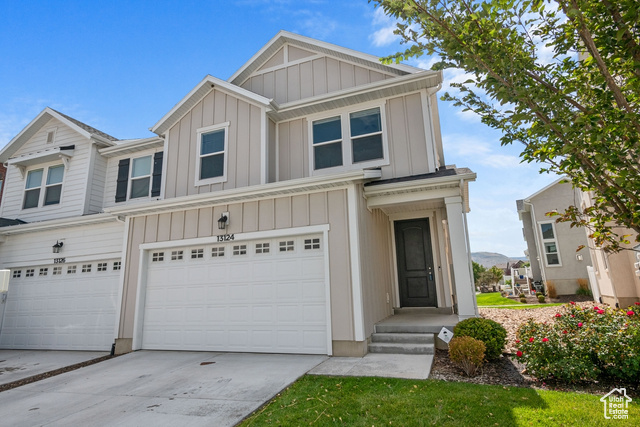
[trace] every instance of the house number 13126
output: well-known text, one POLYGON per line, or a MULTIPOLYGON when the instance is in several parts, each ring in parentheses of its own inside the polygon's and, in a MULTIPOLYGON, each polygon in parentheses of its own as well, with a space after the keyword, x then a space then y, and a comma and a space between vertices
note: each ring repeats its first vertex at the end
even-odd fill
POLYGON ((223 235, 219 235, 217 236, 217 240, 218 242, 227 241, 231 241, 235 239, 235 238, 234 234, 227 234, 223 235))

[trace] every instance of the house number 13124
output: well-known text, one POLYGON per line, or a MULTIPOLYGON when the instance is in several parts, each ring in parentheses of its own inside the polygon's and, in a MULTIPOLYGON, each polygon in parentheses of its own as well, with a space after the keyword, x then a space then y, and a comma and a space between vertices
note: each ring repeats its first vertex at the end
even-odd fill
POLYGON ((227 241, 231 241, 235 239, 235 238, 234 234, 227 234, 223 235, 218 235, 217 237, 217 241, 220 242, 227 241))

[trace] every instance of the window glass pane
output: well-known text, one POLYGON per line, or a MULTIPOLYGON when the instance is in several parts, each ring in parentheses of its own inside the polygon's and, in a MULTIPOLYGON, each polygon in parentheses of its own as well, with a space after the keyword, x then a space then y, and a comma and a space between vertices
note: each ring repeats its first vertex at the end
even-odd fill
POLYGON ((60 203, 61 191, 62 185, 54 185, 52 186, 46 187, 45 194, 45 198, 44 205, 51 205, 60 203))
POLYGON ((351 137, 362 135, 378 132, 381 132, 381 120, 379 108, 371 109, 350 114, 351 137))
POLYGON ((150 175, 151 169, 151 156, 147 156, 141 158, 133 159, 132 172, 131 177, 133 178, 148 175, 150 175))
POLYGON ((341 130, 341 121, 340 116, 336 117, 320 120, 313 122, 313 143, 316 144, 324 142, 338 140, 342 139, 341 130))
POLYGON ((556 244, 555 242, 548 242, 544 244, 546 254, 554 253, 557 253, 557 249, 556 244))
POLYGON ((546 223, 548 224, 542 224, 540 225, 543 239, 552 239, 554 238, 553 227, 551 223, 546 223))
POLYGON ((37 188, 35 189, 26 191, 25 194, 24 205, 23 207, 24 209, 36 207, 38 206, 40 190, 41 189, 37 188))
POLYGON ((314 167, 316 170, 326 168, 337 166, 341 166, 343 164, 342 157, 342 146, 341 142, 337 142, 320 146, 314 147, 314 167))
POLYGON ((37 187, 41 186, 42 180, 43 172, 42 168, 38 170, 34 170, 29 172, 27 176, 26 184, 26 188, 28 189, 37 187))
POLYGON ((149 189, 150 177, 146 177, 138 179, 131 181, 131 193, 130 198, 149 197, 149 189))
POLYGON ((224 144, 225 130, 223 129, 221 130, 205 134, 202 135, 201 148, 200 154, 202 155, 224 151, 224 144))
POLYGON ((61 165, 60 166, 50 167, 48 170, 47 180, 46 184, 48 185, 53 184, 57 184, 62 183, 64 174, 64 167, 65 166, 61 165))
POLYGON ((353 162, 355 163, 370 160, 383 158, 382 134, 373 135, 352 140, 353 156, 353 162))
POLYGON ((205 179, 215 177, 224 176, 224 154, 217 154, 201 158, 201 162, 200 179, 205 179))
POLYGON ((558 254, 548 254, 546 255, 547 259, 547 264, 550 265, 559 265, 559 259, 558 254))

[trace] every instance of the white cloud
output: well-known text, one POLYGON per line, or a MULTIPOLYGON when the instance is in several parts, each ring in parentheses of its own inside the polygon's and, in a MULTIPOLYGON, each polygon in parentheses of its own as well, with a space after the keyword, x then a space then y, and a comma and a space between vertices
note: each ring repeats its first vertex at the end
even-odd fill
POLYGON ((400 37, 394 33, 397 21, 385 14, 382 8, 376 8, 373 14, 372 25, 374 27, 382 27, 373 32, 369 37, 375 47, 387 46, 399 41, 400 37))
POLYGON ((505 150, 505 148, 500 146, 498 141, 489 142, 481 137, 472 135, 445 133, 443 136, 443 144, 446 149, 446 153, 449 157, 460 158, 468 162, 471 162, 471 166, 476 165, 480 165, 492 168, 499 169, 527 166, 520 163, 520 157, 512 154, 505 154, 495 150, 505 150))

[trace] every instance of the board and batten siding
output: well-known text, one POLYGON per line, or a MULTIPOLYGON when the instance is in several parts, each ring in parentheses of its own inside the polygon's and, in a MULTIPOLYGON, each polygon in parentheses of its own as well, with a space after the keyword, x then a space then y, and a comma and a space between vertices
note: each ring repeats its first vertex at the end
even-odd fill
POLYGON ((282 104, 342 90, 391 78, 396 76, 390 75, 352 63, 298 48, 287 44, 281 49, 262 67, 251 75, 241 86, 246 89, 282 104), (287 61, 285 61, 284 49, 287 49, 287 61))
MULTIPOLYGON (((429 107, 422 104, 422 95, 420 92, 388 99, 385 104, 387 139, 389 150, 389 164, 381 167, 382 173, 382 179, 387 179, 429 173, 429 158, 433 156, 433 143, 431 132, 425 132, 425 117, 422 110, 429 107)), ((301 178, 310 176, 309 143, 309 127, 307 118, 300 118, 278 124, 278 145, 277 149, 278 167, 278 181, 282 181, 301 178)), ((343 135, 343 144, 349 144, 348 138, 343 135)), ((352 110, 357 111, 363 107, 354 106, 352 110)), ((328 118, 331 113, 325 114, 328 118)))
POLYGON ((226 232, 232 234, 283 229, 325 224, 329 224, 329 251, 332 334, 332 340, 354 341, 353 306, 351 281, 347 204, 346 190, 337 189, 270 199, 135 217, 131 218, 128 240, 128 259, 125 266, 125 278, 119 334, 119 338, 133 338, 133 333, 140 260, 139 245, 145 243, 166 242, 192 238, 210 237, 219 234, 217 220, 223 212, 230 212, 230 224, 226 232))
MULTIPOLYGON (((104 185, 104 197, 102 201, 104 208, 108 208, 116 206, 119 207, 130 204, 147 202, 151 200, 158 199, 158 197, 143 197, 129 200, 129 194, 127 194, 127 201, 115 203, 115 199, 117 184, 118 169, 120 160, 125 159, 132 159, 147 156, 152 156, 152 161, 151 165, 153 173, 153 155, 157 152, 163 151, 163 147, 159 147, 139 151, 109 158, 106 167, 106 179, 104 185)), ((152 179, 150 179, 150 184, 151 186, 152 179)))
POLYGON ((54 259, 60 257, 65 258, 67 264, 85 261, 121 258, 124 233, 124 224, 115 220, 108 223, 85 225, 51 230, 35 231, 7 236, 5 242, 0 245, 0 268, 13 268, 52 264, 54 259), (61 254, 52 254, 52 245, 58 241, 62 241, 64 246, 61 254))
POLYGON ((357 186, 358 192, 357 198, 358 202, 360 253, 360 260, 365 337, 369 337, 374 331, 374 325, 378 322, 393 314, 393 287, 396 282, 393 277, 391 232, 389 217, 381 209, 373 209, 371 213, 367 208, 362 192, 362 186, 357 186))
MULTIPOLYGON (((12 165, 8 166, 0 217, 18 219, 28 222, 47 220, 82 215, 85 211, 90 158, 92 144, 89 140, 53 117, 47 124, 18 150, 13 157, 56 147, 75 145, 74 153, 69 162, 69 168, 65 169, 60 203, 56 205, 44 206, 22 210, 26 179, 28 171, 61 164, 63 160, 58 160, 28 167, 24 179, 17 167, 12 165), (57 128, 54 143, 46 144, 47 131, 53 127, 57 128)), ((47 179, 45 175, 43 182, 47 179)))
POLYGON ((261 158, 262 124, 263 112, 261 108, 244 100, 219 90, 214 89, 167 131, 168 151, 163 155, 166 163, 165 198, 170 198, 217 191, 261 184, 261 176, 262 162, 261 158), (195 186, 196 172, 196 163, 199 151, 199 142, 197 138, 197 129, 226 122, 229 122, 227 141, 227 181, 219 183, 195 186))

